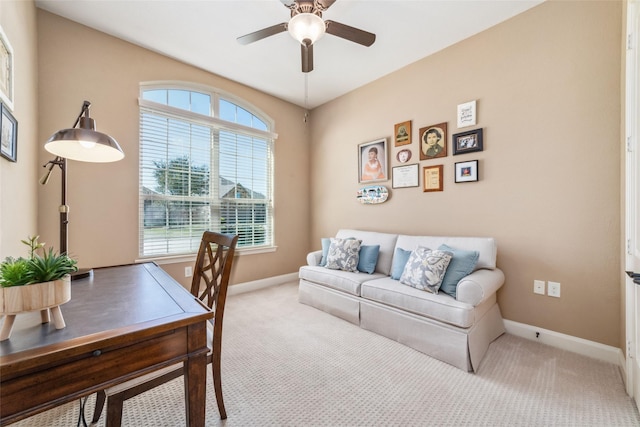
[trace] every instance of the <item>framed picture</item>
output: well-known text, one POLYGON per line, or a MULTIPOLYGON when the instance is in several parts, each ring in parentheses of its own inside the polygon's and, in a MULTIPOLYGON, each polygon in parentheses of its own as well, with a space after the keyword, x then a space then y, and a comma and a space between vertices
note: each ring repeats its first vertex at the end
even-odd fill
POLYGON ((383 138, 375 141, 359 144, 358 149, 359 173, 358 172, 359 182, 371 182, 388 180, 387 167, 387 139, 383 138))
POLYGON ((392 170, 392 188, 397 188, 418 187, 418 176, 419 166, 417 163, 409 165, 393 167, 392 170))
POLYGON ((396 147, 409 144, 411 143, 411 121, 404 121, 406 122, 399 123, 394 126, 394 138, 396 147))
POLYGON ((459 162, 455 163, 455 183, 473 182, 478 181, 478 160, 459 162))
POLYGON ((461 133, 454 134, 452 139, 453 141, 453 154, 456 155, 471 152, 483 151, 483 128, 473 130, 461 133))
POLYGON ((439 191, 443 191, 443 165, 436 165, 434 166, 427 166, 423 167, 423 192, 439 191))
POLYGON ((457 105, 457 127, 460 128, 476 125, 476 100, 465 103, 457 105))
POLYGON ((439 124, 426 127, 420 129, 420 160, 425 160, 447 156, 447 123, 441 123, 439 124))
POLYGON ((12 48, 6 36, 1 27, 0 28, 0 99, 11 111, 13 108, 14 86, 14 66, 13 62, 14 58, 12 48))
POLYGON ((411 158, 412 154, 411 150, 407 149, 402 149, 397 153, 396 158, 397 159, 399 163, 404 163, 408 162, 411 158))
POLYGON ((0 107, 1 112, 0 117, 0 155, 9 160, 15 162, 17 161, 17 122, 5 104, 1 104, 0 107))

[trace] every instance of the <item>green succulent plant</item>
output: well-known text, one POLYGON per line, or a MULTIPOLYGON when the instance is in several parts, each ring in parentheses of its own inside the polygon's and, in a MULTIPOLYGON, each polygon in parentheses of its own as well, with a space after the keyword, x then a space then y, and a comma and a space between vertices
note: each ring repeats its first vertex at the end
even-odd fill
POLYGON ((0 265, 0 286, 4 287, 17 286, 21 286, 36 283, 52 281, 60 279, 67 274, 77 271, 77 261, 64 254, 59 255, 51 248, 44 250, 45 243, 38 243, 39 236, 33 237, 29 236, 28 240, 21 240, 25 245, 29 246, 29 258, 19 258, 15 259, 11 257, 6 258, 0 265), (42 249, 43 254, 39 255, 37 251, 42 249))

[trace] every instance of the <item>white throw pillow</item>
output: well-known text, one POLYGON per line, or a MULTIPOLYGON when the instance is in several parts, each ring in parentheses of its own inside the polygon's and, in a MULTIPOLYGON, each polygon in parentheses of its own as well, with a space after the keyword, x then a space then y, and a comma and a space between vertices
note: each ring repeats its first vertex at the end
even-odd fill
POLYGON ((356 272, 359 260, 359 252, 362 240, 331 238, 329 249, 327 255, 327 261, 325 267, 330 269, 347 271, 356 272))
POLYGON ((411 254, 400 279, 400 283, 422 290, 437 294, 449 264, 453 256, 451 252, 436 250, 430 250, 429 248, 418 246, 411 254))

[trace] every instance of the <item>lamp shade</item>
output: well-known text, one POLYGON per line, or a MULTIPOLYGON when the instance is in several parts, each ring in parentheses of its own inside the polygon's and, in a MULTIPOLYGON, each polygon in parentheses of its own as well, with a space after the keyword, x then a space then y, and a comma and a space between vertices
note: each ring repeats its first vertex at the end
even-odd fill
POLYGON ((288 24, 288 30, 292 37, 297 40, 302 44, 313 44, 325 34, 326 25, 322 18, 317 15, 310 13, 299 13, 291 18, 288 24), (304 42, 308 39, 308 43, 304 42))
POLYGON ((105 134, 95 130, 95 122, 90 117, 81 117, 80 122, 81 126, 78 128, 64 129, 53 134, 47 141, 44 147, 48 152, 67 159, 86 162, 103 163, 119 161, 124 158, 124 153, 115 139, 105 134))

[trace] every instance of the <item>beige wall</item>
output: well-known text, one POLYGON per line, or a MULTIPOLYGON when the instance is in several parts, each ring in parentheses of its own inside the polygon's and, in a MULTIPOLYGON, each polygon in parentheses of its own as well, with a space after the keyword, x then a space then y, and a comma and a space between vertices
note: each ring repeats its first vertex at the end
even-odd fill
MULTIPOLYGON (((498 241, 498 265, 505 272, 506 282, 498 295, 504 318, 618 347, 620 343, 620 145, 621 2, 550 2, 540 6, 312 111, 312 179, 312 247, 319 247, 319 238, 333 235, 337 229, 350 227, 413 234, 494 236, 498 241), (356 201, 357 179, 357 144, 392 135, 394 123, 413 120, 412 160, 421 166, 444 164, 444 192, 423 193, 421 188, 391 189, 391 181, 382 183, 392 191, 388 201, 380 205, 361 205, 356 201), (478 100, 478 126, 484 129, 485 151, 418 162, 418 128, 447 121, 450 135, 456 132, 456 104, 478 100), (454 162, 479 159, 480 181, 476 183, 454 184, 454 162), (534 279, 560 282, 563 290, 559 299, 532 293, 534 279)), ((397 147, 389 150, 395 167, 397 147)))
MULTIPOLYGON (((303 109, 247 87, 106 35, 44 11, 38 10, 39 70, 39 141, 43 142, 55 131, 72 125, 85 99, 92 103, 91 112, 99 130, 108 133, 117 139, 127 155, 123 161, 107 164, 93 164, 69 161, 68 172, 70 216, 70 253, 79 259, 79 265, 94 267, 130 263, 138 258, 138 99, 140 81, 175 80, 199 83, 227 91, 253 104, 275 120, 278 137, 275 150, 275 234, 277 251, 265 254, 241 256, 236 261, 231 283, 244 282, 294 272, 304 261, 308 246, 309 210, 308 198, 308 134, 302 119, 303 109)), ((58 223, 57 208, 60 196, 60 174, 56 173, 46 187, 39 188, 40 212, 38 222, 41 235, 57 243, 58 223)), ((184 279, 184 264, 174 264, 165 268, 185 285, 189 279, 184 279)), ((40 149, 40 164, 52 157, 40 149)))
POLYGON ((16 164, 0 157, 0 259, 10 256, 26 256, 26 248, 20 241, 28 236, 37 234, 37 209, 38 205, 36 197, 37 175, 40 171, 37 149, 37 45, 36 10, 33 2, 9 1, 0 1, 0 24, 14 51, 14 108, 12 113, 18 122, 18 147, 16 164))

